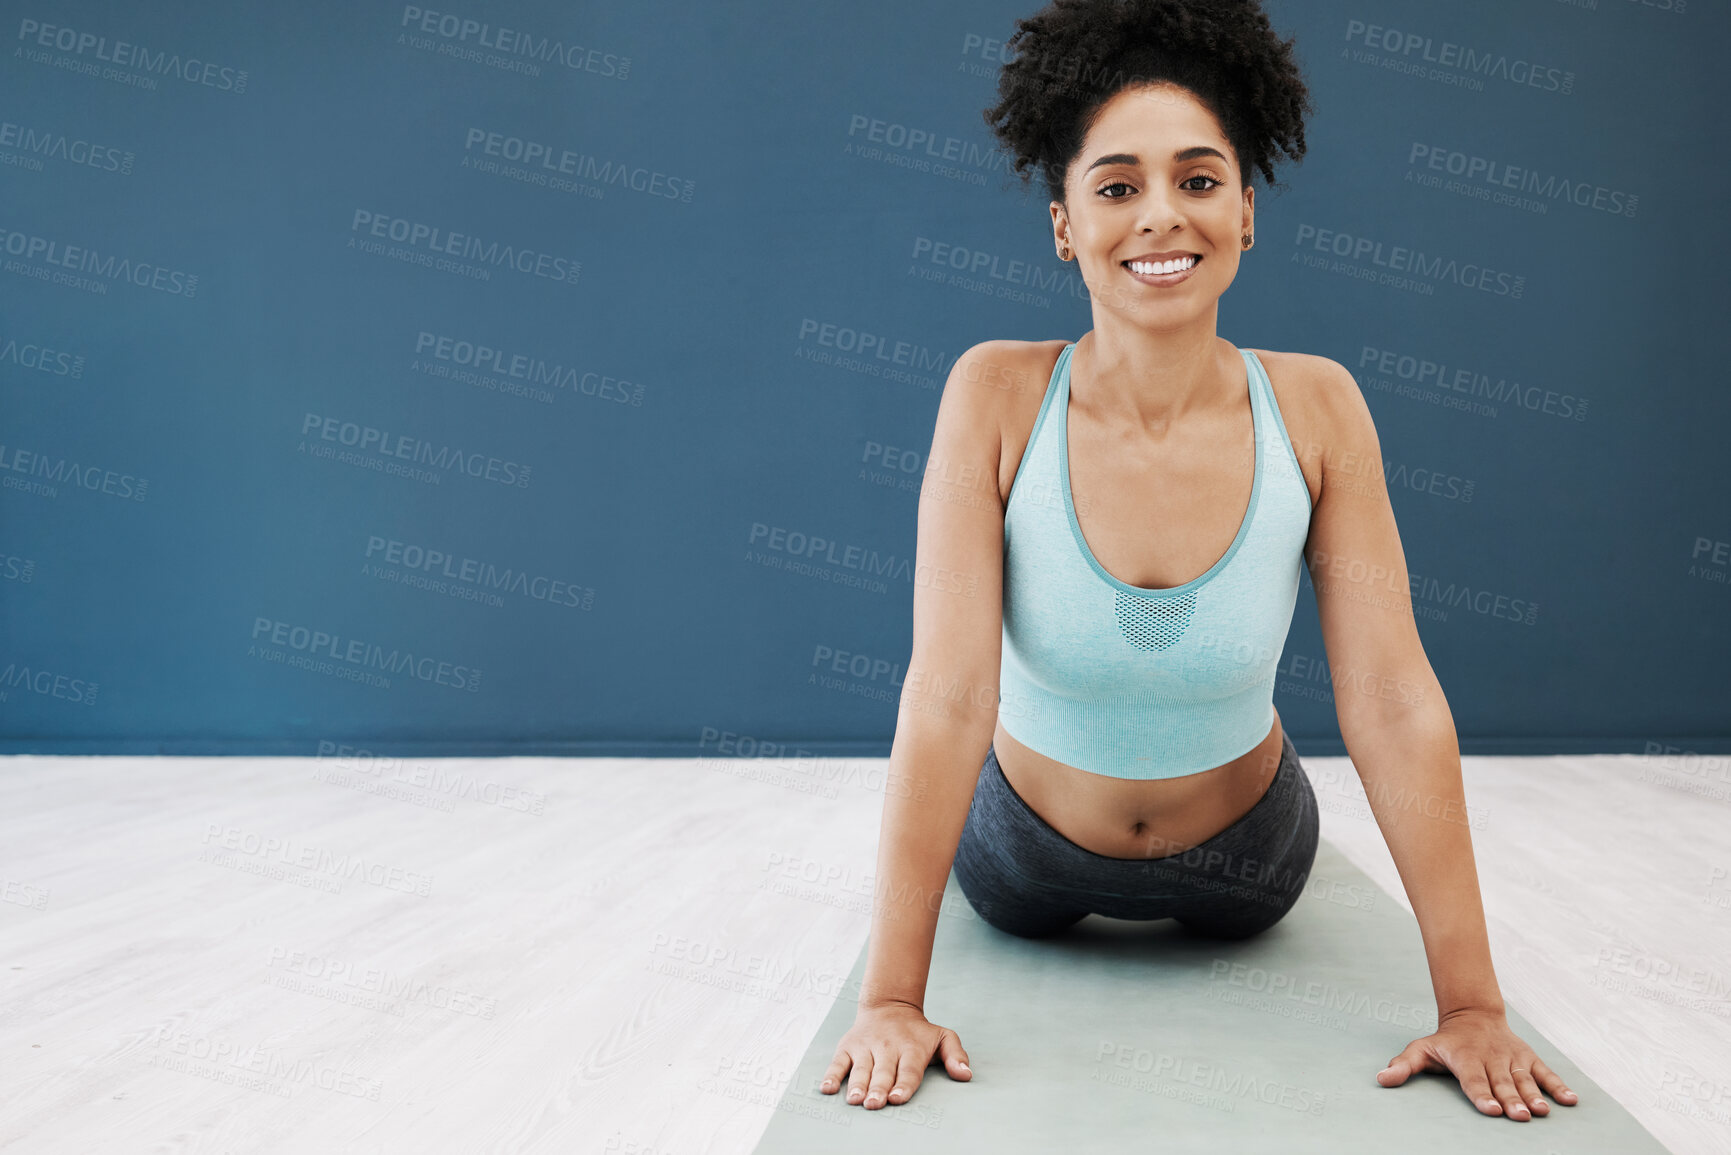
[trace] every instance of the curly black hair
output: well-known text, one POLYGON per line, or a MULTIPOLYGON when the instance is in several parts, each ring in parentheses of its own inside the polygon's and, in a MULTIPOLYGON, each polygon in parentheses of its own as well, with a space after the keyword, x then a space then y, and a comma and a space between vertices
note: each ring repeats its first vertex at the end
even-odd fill
POLYGON ((1304 117, 1314 111, 1295 59, 1293 39, 1279 39, 1258 0, 1054 0, 1032 17, 1019 19, 1005 46, 1016 54, 1000 71, 997 104, 982 115, 1013 160, 1013 171, 1028 185, 1033 167, 1042 171, 1052 200, 1064 203, 1064 179, 1101 107, 1121 89, 1170 81, 1188 90, 1216 115, 1249 183, 1259 171, 1272 186, 1277 151, 1298 162, 1305 152, 1304 117))

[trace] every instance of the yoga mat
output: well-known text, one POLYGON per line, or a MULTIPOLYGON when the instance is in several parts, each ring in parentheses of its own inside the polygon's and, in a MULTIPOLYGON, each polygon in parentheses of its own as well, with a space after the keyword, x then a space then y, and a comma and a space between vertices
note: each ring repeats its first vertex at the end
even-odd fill
POLYGON ((755 1155, 993 1152, 1132 1151, 1387 1155, 1537 1153, 1541 1155, 1665 1155, 1666 1149, 1511 1007, 1509 1023, 1582 1099, 1524 1123, 1478 1112, 1450 1073, 1420 1073, 1396 1089, 1378 1086, 1374 1074, 1411 1041, 1435 1030, 1435 1003, 1416 919, 1324 840, 1303 897, 1278 925, 1252 939, 1224 943, 1195 937, 1172 921, 1132 922, 1090 915, 1056 939, 1020 940, 978 920, 951 874, 937 931, 926 1005, 930 1019, 957 1031, 972 1060, 973 1081, 956 1084, 935 1064, 910 1102, 869 1111, 818 1090, 837 1043, 854 1019, 866 950, 779 1101, 755 1155))

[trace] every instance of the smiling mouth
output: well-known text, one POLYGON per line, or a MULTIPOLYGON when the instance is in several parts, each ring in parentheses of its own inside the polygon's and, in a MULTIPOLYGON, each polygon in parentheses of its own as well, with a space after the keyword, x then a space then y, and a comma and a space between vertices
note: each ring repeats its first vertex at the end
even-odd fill
POLYGON ((1203 258, 1199 255, 1192 255, 1185 264, 1182 258, 1174 261, 1161 263, 1132 261, 1122 261, 1120 265, 1138 276, 1175 276, 1192 270, 1198 266, 1203 258), (1133 266, 1142 265, 1140 269, 1133 266))

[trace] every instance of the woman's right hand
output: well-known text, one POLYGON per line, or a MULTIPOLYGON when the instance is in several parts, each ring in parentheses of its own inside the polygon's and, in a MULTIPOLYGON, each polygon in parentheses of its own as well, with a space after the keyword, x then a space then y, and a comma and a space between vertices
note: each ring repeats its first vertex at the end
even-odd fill
POLYGON ((820 1087, 824 1094, 837 1093, 844 1077, 848 1081, 847 1103, 875 1110, 889 1103, 902 1104, 915 1094, 935 1053, 939 1055, 948 1074, 955 1081, 972 1080, 966 1054, 955 1031, 929 1023, 920 1008, 904 1002, 860 1006, 854 1024, 841 1040, 820 1087))

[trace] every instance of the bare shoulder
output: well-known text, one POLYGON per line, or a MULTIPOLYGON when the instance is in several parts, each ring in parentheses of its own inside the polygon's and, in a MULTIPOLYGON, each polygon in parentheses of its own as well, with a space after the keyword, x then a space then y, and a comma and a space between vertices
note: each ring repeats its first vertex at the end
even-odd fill
POLYGON ((1344 457, 1376 452, 1376 439, 1370 412, 1354 375, 1341 362, 1316 354, 1252 349, 1266 370, 1291 441, 1315 501, 1321 494, 1324 461, 1332 468, 1344 457))
POLYGON ((992 339, 975 344, 961 354, 951 371, 945 390, 962 385, 977 387, 971 392, 999 399, 1018 397, 1025 399, 1031 392, 1043 397, 1045 384, 1062 350, 1068 342, 1063 339, 1032 341, 1009 339, 992 339))
POLYGON ((956 441, 944 438, 942 410, 951 409, 958 414, 956 425, 965 427, 971 437, 990 439, 1000 501, 1005 503, 1058 358, 1069 340, 1060 338, 1047 340, 990 339, 972 346, 959 356, 948 377, 941 406, 938 438, 946 441, 955 451, 956 441))
POLYGON ((1355 378, 1345 366, 1328 357, 1309 353, 1251 349, 1264 364, 1285 418, 1289 405, 1301 409, 1328 409, 1351 408, 1362 402, 1362 395, 1355 378))

